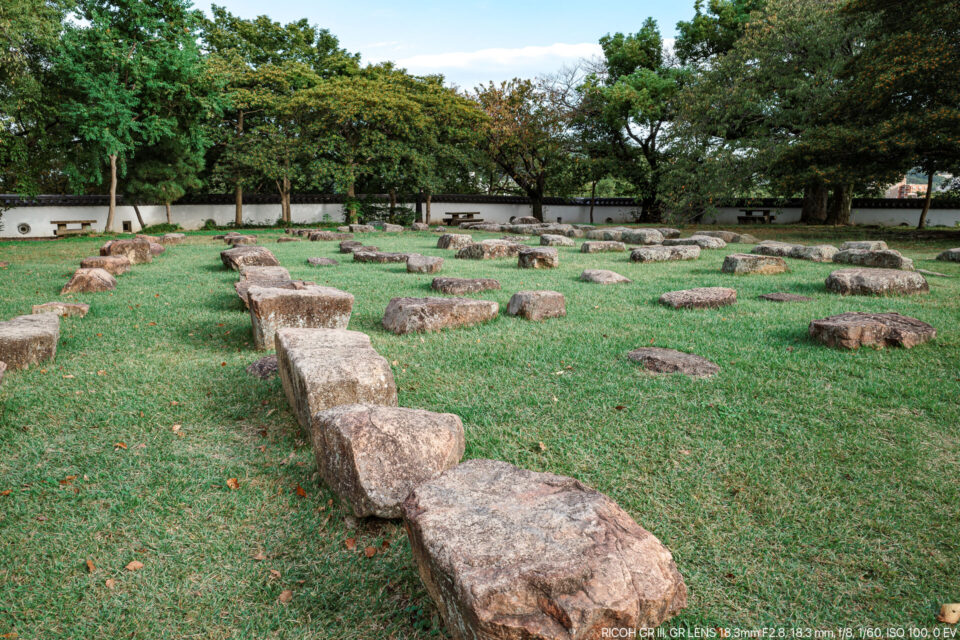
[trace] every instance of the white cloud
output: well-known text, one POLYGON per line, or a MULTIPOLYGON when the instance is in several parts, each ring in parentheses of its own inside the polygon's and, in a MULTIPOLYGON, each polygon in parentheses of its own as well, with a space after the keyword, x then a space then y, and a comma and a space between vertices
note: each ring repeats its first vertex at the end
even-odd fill
POLYGON ((422 54, 400 59, 396 61, 399 66, 414 72, 434 72, 446 69, 489 69, 493 68, 541 66, 545 64, 568 60, 593 57, 602 54, 600 46, 594 43, 556 43, 548 46, 530 46, 515 48, 491 48, 468 52, 454 52, 435 54, 422 54))

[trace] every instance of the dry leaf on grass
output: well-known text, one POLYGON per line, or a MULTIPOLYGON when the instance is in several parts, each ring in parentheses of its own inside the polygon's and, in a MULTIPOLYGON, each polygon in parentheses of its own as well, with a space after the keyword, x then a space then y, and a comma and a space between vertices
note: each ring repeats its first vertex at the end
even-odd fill
POLYGON ((296 488, 296 492, 299 497, 304 498, 305 498, 307 494, 305 490, 302 486, 298 484, 296 488))
POLYGON ((144 564, 139 561, 135 560, 128 563, 124 568, 129 571, 137 571, 143 568, 144 564))
POLYGON ((234 477, 235 478, 229 478, 226 483, 228 487, 232 490, 235 490, 239 488, 239 483, 238 479, 234 477))
POLYGON ((116 584, 115 580, 111 578, 110 578, 105 581, 105 586, 110 589, 114 588, 116 584))
POLYGON ((352 538, 347 538, 345 541, 345 545, 347 549, 353 551, 356 547, 356 539, 351 537, 352 538))
POLYGON ((285 590, 281 592, 281 593, 278 599, 280 603, 289 603, 292 599, 294 593, 290 590, 285 590))
POLYGON ((96 568, 92 560, 87 558, 86 562, 86 566, 88 570, 88 572, 94 572, 96 568))
POLYGON ((265 560, 268 558, 267 557, 262 551, 257 553, 254 557, 254 559, 260 561, 265 560))
POLYGON ((120 441, 121 442, 117 442, 114 446, 116 451, 117 450, 122 449, 126 450, 127 446, 124 442, 120 441))
POLYGON ((960 620, 960 603, 950 603, 942 605, 939 613, 936 618, 939 622, 949 624, 957 624, 960 620))
POLYGON ((269 570, 271 580, 275 579, 279 579, 281 577, 281 573, 278 570, 272 569, 269 570))
POLYGON ((367 558, 372 558, 376 553, 376 548, 372 546, 369 546, 364 549, 364 553, 367 558))

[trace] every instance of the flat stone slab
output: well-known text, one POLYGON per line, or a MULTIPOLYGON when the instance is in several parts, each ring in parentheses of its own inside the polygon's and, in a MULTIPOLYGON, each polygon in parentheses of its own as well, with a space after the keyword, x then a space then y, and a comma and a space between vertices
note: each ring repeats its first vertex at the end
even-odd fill
POLYGON ((268 355, 252 363, 246 367, 247 373, 262 380, 266 380, 278 374, 278 360, 276 355, 268 355))
POLYGON ((362 242, 354 240, 345 240, 339 243, 339 253, 346 254, 352 253, 356 250, 378 251, 380 248, 369 245, 363 245, 362 242))
POLYGON ((186 240, 186 235, 182 233, 168 233, 161 236, 158 240, 159 243, 165 245, 176 245, 181 243, 186 240))
POLYGON ((80 264, 80 268, 98 268, 103 269, 115 276, 123 274, 129 271, 133 264, 127 256, 117 256, 99 256, 84 258, 80 264))
POLYGON ((799 245, 794 245, 788 254, 791 258, 804 260, 821 263, 826 262, 832 262, 835 256, 840 250, 836 247, 831 245, 821 244, 823 245, 813 245, 809 246, 799 245))
POLYGON ((617 241, 586 241, 581 244, 580 252, 585 253, 614 252, 625 252, 627 248, 623 242, 617 241))
POLYGON ((317 284, 315 282, 279 279, 277 280, 241 280, 234 284, 237 295, 243 303, 245 308, 249 308, 249 290, 254 287, 295 290, 302 290, 317 284))
POLYGON ((437 248, 444 249, 452 249, 459 250, 473 243, 472 236, 465 234, 443 234, 438 239, 437 248))
POLYGON ((54 313, 61 317, 68 316, 84 317, 89 312, 90 304, 78 303, 68 303, 55 301, 32 306, 32 314, 54 313))
POLYGON ((557 248, 547 247, 529 247, 520 250, 518 254, 518 268, 525 269, 547 269, 559 267, 559 256, 557 248))
POLYGON ((376 231, 376 229, 373 225, 361 224, 350 224, 348 226, 350 232, 357 233, 371 233, 376 231))
POLYGON ((546 234, 542 234, 540 237, 540 244, 543 246, 551 246, 555 247, 558 246, 571 247, 575 246, 575 242, 573 238, 564 235, 546 234))
POLYGON ((253 245, 257 244, 257 236, 251 235, 226 235, 223 239, 225 243, 233 246, 248 245, 253 245))
POLYGON ((277 243, 300 242, 302 238, 296 237, 282 236, 277 239, 277 243))
POLYGON ((860 268, 850 268, 834 271, 828 277, 825 283, 827 290, 843 295, 908 295, 929 292, 929 286, 925 278, 917 272, 888 269, 860 268))
POLYGON ((61 289, 61 295, 73 293, 86 293, 111 291, 116 289, 117 282, 113 275, 104 269, 96 268, 78 268, 66 285, 61 289))
POLYGON ((580 281, 595 283, 603 285, 626 283, 633 281, 613 271, 598 269, 589 269, 583 271, 580 276, 580 281))
POLYGON ((43 314, 19 316, 0 323, 0 361, 4 362, 10 370, 16 370, 51 359, 55 356, 59 335, 60 316, 55 313, 43 313, 43 314))
POLYGON ((737 298, 736 289, 721 287, 707 287, 669 292, 662 295, 658 302, 676 309, 708 309, 717 308, 734 304, 737 298))
POLYGON ((782 257, 738 253, 726 255, 721 270, 722 272, 740 275, 750 274, 765 275, 781 274, 787 271, 787 264, 782 257))
POLYGON ((590 240, 605 241, 611 241, 622 242, 623 231, 629 231, 629 228, 620 226, 621 227, 592 228, 585 230, 585 237, 590 240))
POLYGON ((463 455, 465 446, 463 423, 457 415, 415 409, 355 404, 334 407, 313 415, 311 433, 317 468, 326 485, 350 506, 357 517, 399 518, 402 514, 402 503, 414 488, 458 464, 463 455))
POLYGON ((429 231, 430 227, 428 224, 420 222, 415 222, 411 224, 410 231, 429 231))
POLYGON ((280 266, 280 263, 271 251, 265 247, 255 246, 239 246, 228 250, 222 251, 220 255, 223 263, 226 268, 237 270, 242 266, 280 266))
POLYGON ((444 262, 443 258, 431 256, 426 256, 419 254, 410 254, 406 262, 407 266, 407 272, 412 273, 434 274, 440 271, 444 262))
POLYGON ((462 298, 446 298, 434 297, 416 298, 403 297, 391 299, 385 311, 382 325, 388 330, 399 335, 411 333, 430 332, 479 324, 496 318, 499 311, 499 305, 493 301, 462 298))
POLYGON ((338 264, 337 260, 331 258, 321 257, 312 257, 307 259, 307 263, 311 266, 334 266, 338 264))
POLYGON ((353 251, 353 261, 363 263, 376 263, 380 264, 393 263, 406 263, 410 253, 371 251, 357 249, 353 251))
POLYGON ((776 302, 806 302, 813 301, 813 298, 801 295, 783 292, 775 292, 773 293, 763 294, 758 297, 761 299, 776 302))
POLYGON ((810 337, 828 346, 855 350, 861 346, 874 346, 878 347, 897 346, 909 348, 928 341, 936 337, 936 330, 930 325, 917 319, 896 313, 875 313, 850 312, 812 321, 809 326, 810 337))
POLYGON ((332 287, 310 286, 300 289, 272 288, 254 286, 249 289, 248 297, 255 344, 257 349, 267 349, 274 346, 274 336, 279 328, 313 328, 346 329, 351 316, 354 299, 353 295, 332 287))
POLYGON ((708 231, 697 231, 695 235, 713 237, 722 239, 726 243, 735 243, 741 234, 725 230, 710 230, 708 231))
POLYGON ((938 272, 919 268, 914 271, 925 276, 932 276, 936 277, 949 278, 954 277, 940 272, 938 272))
POLYGON ((404 227, 402 225, 398 225, 389 223, 384 223, 382 226, 382 231, 386 233, 400 233, 404 231, 404 227))
POLYGON ((335 232, 322 230, 320 231, 313 231, 308 234, 308 239, 311 241, 342 241, 347 240, 353 237, 352 233, 335 232))
POLYGON ((290 273, 285 267, 279 266, 268 266, 244 265, 237 269, 242 280, 254 282, 268 282, 288 280, 292 279, 290 273))
POLYGON ((679 229, 671 228, 657 228, 656 230, 661 233, 664 239, 669 239, 678 238, 681 236, 681 232, 679 229))
POLYGON ((539 290, 537 291, 520 291, 513 295, 508 304, 507 311, 508 315, 517 316, 533 321, 540 321, 551 318, 566 317, 565 299, 562 293, 548 290, 539 290))
POLYGON ((687 589, 668 549, 653 535, 640 526, 610 498, 568 477, 525 470, 502 461, 470 460, 415 488, 403 504, 404 523, 421 578, 441 613, 449 633, 457 639, 490 638, 538 640, 581 640, 605 637, 605 630, 652 628, 668 620, 687 605, 687 589))
POLYGON ((511 240, 500 240, 486 240, 468 245, 462 248, 457 252, 456 257, 460 259, 486 260, 513 257, 517 256, 520 250, 527 246, 511 240))
POLYGON ((833 262, 876 268, 895 269, 914 271, 913 261, 901 255, 898 251, 887 249, 877 250, 855 249, 840 250, 833 257, 833 262))
POLYGON ((694 245, 664 246, 661 245, 636 248, 631 251, 630 260, 638 263, 689 260, 699 259, 701 252, 701 247, 694 245))
POLYGON ((487 290, 497 290, 501 289, 501 285, 499 281, 494 279, 471 279, 459 278, 439 277, 433 279, 431 286, 435 291, 450 295, 461 295, 469 293, 476 293, 487 290))
POLYGON ((720 238, 710 236, 698 235, 694 235, 687 238, 681 238, 665 239, 662 244, 666 246, 695 245, 703 249, 721 249, 726 247, 726 242, 720 238))
POLYGON ((935 258, 939 261, 954 262, 960 262, 960 248, 954 248, 943 251, 935 258))
POLYGON ((703 357, 671 349, 655 347, 642 347, 627 353, 627 358, 641 365, 648 371, 658 374, 671 374, 680 373, 692 377, 709 377, 721 371, 719 366, 703 357))
POLYGON ((133 239, 122 239, 109 241, 100 248, 100 256, 124 256, 128 258, 132 264, 141 264, 151 262, 153 255, 150 248, 150 242, 145 239, 133 239))
POLYGON ((622 232, 621 241, 627 244, 634 245, 652 245, 661 244, 665 238, 660 232, 654 229, 646 228, 631 228, 622 232))
POLYGON ((866 241, 849 241, 842 244, 840 249, 843 251, 850 250, 866 250, 871 251, 884 250, 889 249, 885 241, 872 241, 868 240, 866 241))
POLYGON ((165 253, 166 249, 164 245, 157 243, 150 243, 150 249, 152 256, 156 257, 165 253))
POLYGON ((793 252, 804 248, 805 245, 764 240, 751 250, 751 254, 785 257, 790 257, 793 252))
POLYGON ((388 362, 373 349, 368 336, 360 332, 335 329, 302 329, 282 328, 277 331, 275 341, 280 376, 286 397, 305 433, 312 438, 312 417, 320 411, 341 405, 366 404, 397 406, 397 391, 392 371, 388 362))

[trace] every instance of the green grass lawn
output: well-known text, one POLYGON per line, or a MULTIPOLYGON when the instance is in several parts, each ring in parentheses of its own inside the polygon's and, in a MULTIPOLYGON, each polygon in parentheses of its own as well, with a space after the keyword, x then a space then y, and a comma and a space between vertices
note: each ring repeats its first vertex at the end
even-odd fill
MULTIPOLYGON (((420 336, 389 335, 379 324, 390 297, 430 295, 430 276, 407 274, 403 265, 354 264, 331 242, 277 244, 277 230, 257 232, 293 276, 350 291, 357 298, 349 328, 370 334, 375 348, 392 363, 402 406, 460 414, 466 429, 466 458, 497 458, 535 470, 571 475, 609 495, 671 550, 691 592, 689 606, 671 625, 694 627, 934 625, 940 603, 960 600, 960 267, 932 260, 941 249, 960 244, 960 239, 891 242, 918 266, 954 276, 929 279, 930 294, 903 298, 842 297, 825 292, 824 279, 835 266, 791 260, 789 274, 735 277, 719 272, 724 255, 750 247, 733 245, 684 263, 631 264, 627 254, 586 254, 560 247, 561 268, 549 271, 517 270, 516 260, 463 261, 436 247, 436 233, 366 234, 358 238, 388 251, 412 251, 447 257, 441 276, 497 277, 504 289, 477 295, 505 305, 517 289, 555 289, 567 296, 567 318, 534 324, 504 315, 483 326, 420 336), (902 312, 935 325, 938 338, 916 348, 843 352, 814 344, 806 337, 809 320, 853 310, 902 312), (710 380, 648 375, 624 357, 628 351, 649 344, 702 354, 722 366, 710 380), (733 286, 740 296, 737 305, 714 311, 676 311, 656 304, 662 292, 699 286, 733 286), (583 268, 609 268, 633 279, 633 284, 605 287, 576 280, 583 268), (758 294, 785 290, 814 297, 814 302, 790 305, 758 301, 758 294), (310 268, 310 256, 336 257, 337 267, 310 268)), ((421 585, 400 523, 356 520, 317 480, 313 458, 276 378, 262 382, 243 371, 255 359, 249 317, 232 289, 238 274, 223 270, 212 234, 191 234, 186 243, 120 277, 116 292, 63 297, 92 305, 86 319, 64 318, 55 362, 6 375, 0 394, 0 630, 24 638, 422 638, 445 636, 435 608, 421 585), (145 566, 134 573, 123 568, 135 559, 145 566)), ((82 257, 96 254, 103 237, 0 245, 0 320, 29 312, 32 304, 52 301, 82 257)), ((869 233, 762 228, 762 237, 834 243, 869 233)))

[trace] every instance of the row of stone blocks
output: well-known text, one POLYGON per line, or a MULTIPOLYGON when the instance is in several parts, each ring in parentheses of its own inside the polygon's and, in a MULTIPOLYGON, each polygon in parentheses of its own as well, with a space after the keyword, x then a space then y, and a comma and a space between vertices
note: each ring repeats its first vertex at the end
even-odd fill
POLYGON ((668 549, 609 498, 571 478, 530 471, 494 460, 472 460, 459 464, 465 449, 463 423, 457 415, 399 407, 390 364, 373 349, 367 335, 343 329, 281 329, 275 335, 278 365, 284 391, 314 449, 318 470, 325 483, 361 517, 403 518, 419 573, 453 638, 510 637, 539 638, 598 637, 605 627, 643 628, 656 626, 679 612, 686 604, 686 587, 668 549))

